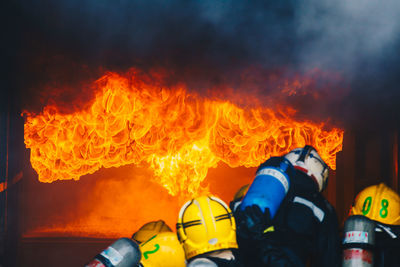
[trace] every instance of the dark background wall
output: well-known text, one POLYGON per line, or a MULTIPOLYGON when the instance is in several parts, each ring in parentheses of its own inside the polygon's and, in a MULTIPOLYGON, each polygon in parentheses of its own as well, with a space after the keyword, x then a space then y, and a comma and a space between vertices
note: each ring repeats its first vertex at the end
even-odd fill
POLYGON ((0 166, 1 176, 0 181, 1 185, 0 200, 0 263, 4 266, 15 266, 17 258, 17 248, 20 236, 20 225, 22 216, 20 207, 21 201, 21 180, 23 177, 22 169, 27 160, 23 140, 23 124, 22 119, 19 114, 10 109, 10 111, 1 113, 0 122, 0 166))
POLYGON ((380 183, 382 182, 399 193, 399 175, 398 171, 399 159, 399 145, 398 140, 399 136, 399 132, 395 130, 388 131, 382 130, 368 131, 352 130, 345 131, 343 149, 337 156, 336 189, 336 205, 341 223, 347 215, 356 195, 363 189, 368 186, 380 183))

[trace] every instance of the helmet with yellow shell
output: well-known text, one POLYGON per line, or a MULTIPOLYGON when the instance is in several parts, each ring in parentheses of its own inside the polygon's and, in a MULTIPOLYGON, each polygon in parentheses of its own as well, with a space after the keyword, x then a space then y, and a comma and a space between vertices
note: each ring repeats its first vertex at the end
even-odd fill
POLYGON ((236 248, 238 247, 236 239, 236 226, 234 218, 230 209, 221 199, 213 196, 202 196, 193 199, 185 203, 180 210, 177 226, 177 231, 179 239, 182 244, 185 251, 186 259, 189 259, 201 254, 218 250, 236 248))

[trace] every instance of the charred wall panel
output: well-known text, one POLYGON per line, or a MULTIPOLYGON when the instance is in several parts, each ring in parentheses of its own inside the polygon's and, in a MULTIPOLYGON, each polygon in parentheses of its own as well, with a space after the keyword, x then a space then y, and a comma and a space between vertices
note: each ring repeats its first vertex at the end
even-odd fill
POLYGON ((5 266, 5 259, 6 237, 7 215, 7 193, 6 189, 7 157, 7 112, 1 112, 0 115, 0 264, 5 266))
POLYGON ((390 131, 373 131, 369 132, 353 131, 346 131, 344 136, 343 149, 337 156, 336 194, 337 198, 337 209, 339 220, 342 224, 357 194, 366 187, 383 182, 388 186, 399 192, 398 183, 399 183, 398 168, 399 161, 398 132, 392 130, 390 131))
POLYGON ((24 164, 23 153, 24 148, 23 137, 23 121, 19 114, 10 108, 10 111, 2 113, 1 120, 1 131, 0 135, 1 141, 0 153, 1 153, 1 194, 1 253, 0 258, 4 266, 11 267, 16 265, 16 259, 18 242, 20 235, 19 226, 20 206, 20 182, 23 176, 22 169, 22 164, 24 164))
POLYGON ((337 156, 337 189, 337 205, 336 207, 338 215, 339 223, 342 223, 344 219, 353 200, 354 191, 355 175, 355 139, 354 134, 346 131, 344 136, 343 145, 343 149, 337 156))

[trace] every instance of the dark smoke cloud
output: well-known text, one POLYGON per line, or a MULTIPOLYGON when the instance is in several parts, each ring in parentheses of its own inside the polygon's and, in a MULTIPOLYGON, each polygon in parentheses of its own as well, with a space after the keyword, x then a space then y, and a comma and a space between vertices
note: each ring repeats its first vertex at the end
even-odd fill
POLYGON ((332 2, 325 0, 320 1, 308 0, 298 4, 295 21, 298 26, 297 31, 301 45, 298 51, 299 67, 319 66, 323 69, 329 68, 340 69, 349 82, 352 89, 351 93, 342 101, 341 110, 337 114, 350 124, 360 126, 386 127, 395 126, 399 121, 399 110, 398 106, 399 94, 398 90, 400 67, 400 22, 398 18, 400 14, 400 2, 392 0, 379 2, 371 0, 363 1, 351 1, 341 0, 332 2))
POLYGON ((224 83, 239 90, 247 89, 242 80, 251 80, 256 92, 264 96, 273 96, 280 81, 316 69, 342 77, 335 82, 323 74, 310 89, 321 93, 317 100, 307 95, 294 95, 285 100, 299 108, 304 117, 324 118, 329 117, 346 125, 393 125, 399 121, 399 109, 397 103, 399 97, 398 86, 400 35, 400 3, 395 0, 379 2, 371 0, 338 1, 318 0, 286 1, 193 1, 173 0, 169 1, 153 0, 142 1, 126 0, 59 1, 41 0, 15 0, 13 8, 19 19, 13 20, 16 29, 20 32, 17 55, 19 98, 22 108, 36 110, 52 99, 68 103, 78 97, 90 97, 90 88, 83 86, 87 81, 97 79, 105 70, 124 71, 131 67, 137 67, 145 71, 155 68, 163 68, 170 71, 170 82, 185 82, 191 88, 202 92, 224 83), (343 87, 352 89, 343 95, 343 87), (325 92, 328 83, 330 92, 325 92))

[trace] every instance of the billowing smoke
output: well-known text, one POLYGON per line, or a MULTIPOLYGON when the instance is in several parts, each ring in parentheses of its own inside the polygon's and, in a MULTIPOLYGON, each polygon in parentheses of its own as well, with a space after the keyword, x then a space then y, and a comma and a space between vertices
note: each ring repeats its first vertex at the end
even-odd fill
POLYGON ((400 4, 396 1, 385 1, 385 3, 379 3, 375 1, 349 1, 341 0, 333 2, 329 1, 324 1, 306 0, 304 4, 297 7, 295 22, 298 24, 297 33, 301 40, 301 44, 298 55, 302 65, 309 66, 311 62, 324 68, 328 66, 337 68, 343 70, 351 76, 359 72, 372 71, 373 68, 377 73, 385 71, 379 67, 367 66, 363 65, 368 62, 377 64, 388 56, 387 52, 394 52, 395 46, 399 40, 400 23, 397 18, 400 11, 400 4))
POLYGON ((349 83, 352 90, 335 110, 337 116, 341 117, 347 124, 357 127, 396 127, 399 120, 398 100, 400 95, 398 88, 400 65, 400 21, 397 19, 400 13, 400 2, 392 0, 380 2, 374 1, 348 1, 344 0, 334 1, 324 1, 306 0, 297 6, 295 22, 298 26, 296 30, 299 40, 299 46, 297 55, 299 67, 306 68, 319 65, 321 69, 333 69, 340 70, 349 83))
POLYGON ((13 6, 18 18, 12 20, 20 34, 17 63, 19 72, 17 82, 19 93, 18 100, 22 109, 38 111, 47 103, 53 101, 68 104, 73 100, 90 98, 91 90, 88 81, 95 80, 107 70, 123 72, 133 66, 146 72, 159 68, 168 71, 166 83, 185 82, 190 89, 202 92, 222 86, 275 98, 277 89, 281 90, 285 80, 295 80, 297 76, 310 75, 316 82, 303 85, 308 91, 304 93, 291 94, 285 100, 301 110, 300 115, 307 117, 324 118, 329 117, 348 126, 367 119, 369 124, 393 124, 398 122, 400 111, 397 107, 398 91, 400 28, 400 2, 393 0, 381 2, 370 0, 337 1, 319 0, 284 1, 217 1, 149 0, 145 1, 123 0, 52 1, 48 0, 15 0, 13 6))

